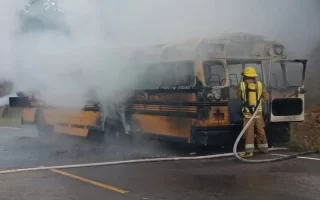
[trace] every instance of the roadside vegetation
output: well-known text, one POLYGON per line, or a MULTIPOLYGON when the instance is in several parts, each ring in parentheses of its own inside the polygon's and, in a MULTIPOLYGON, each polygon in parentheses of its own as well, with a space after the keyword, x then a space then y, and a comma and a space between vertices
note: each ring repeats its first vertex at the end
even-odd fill
POLYGON ((289 148, 300 151, 301 150, 315 150, 319 152, 320 150, 320 105, 315 105, 308 107, 305 113, 305 120, 304 122, 296 123, 292 123, 291 140, 289 144, 289 148))

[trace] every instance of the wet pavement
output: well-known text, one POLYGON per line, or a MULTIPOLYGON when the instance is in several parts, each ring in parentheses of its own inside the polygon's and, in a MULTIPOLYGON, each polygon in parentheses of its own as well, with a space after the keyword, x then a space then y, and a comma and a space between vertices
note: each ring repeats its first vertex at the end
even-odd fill
MULTIPOLYGON (((207 160, 182 161, 147 163, 67 169, 46 170, 31 172, 24 172, 9 174, 0 174, 0 199, 41 199, 46 200, 65 199, 69 200, 100 199, 119 199, 169 200, 184 199, 188 200, 213 199, 226 199, 230 200, 237 199, 274 199, 307 200, 319 199, 320 191, 320 157, 317 153, 299 158, 274 163, 252 164, 243 163, 232 158, 224 158, 207 160)), ((36 131, 31 128, 22 130, 16 129, 0 129, 0 170, 16 168, 33 167, 44 165, 58 165, 119 160, 152 157, 183 156, 189 155, 192 150, 175 149, 170 146, 152 142, 142 147, 131 146, 127 144, 110 146, 106 146, 100 143, 89 142, 81 139, 61 136, 53 136, 49 141, 38 137, 36 131)), ((291 152, 271 152, 282 155, 291 152)))
MULTIPOLYGON (((194 149, 184 145, 178 145, 170 143, 151 141, 146 141, 142 144, 135 145, 127 141, 121 143, 113 144, 111 140, 109 145, 102 141, 88 140, 84 138, 74 137, 65 135, 55 134, 44 138, 38 136, 37 130, 32 126, 29 127, 22 129, 14 129, 0 128, 0 169, 14 168, 33 167, 44 165, 55 165, 78 164, 92 162, 99 162, 134 159, 170 157, 180 156, 201 155, 208 152, 206 150, 196 151, 194 149)), ((214 150, 210 149, 209 152, 221 153, 225 151, 224 149, 214 150)))

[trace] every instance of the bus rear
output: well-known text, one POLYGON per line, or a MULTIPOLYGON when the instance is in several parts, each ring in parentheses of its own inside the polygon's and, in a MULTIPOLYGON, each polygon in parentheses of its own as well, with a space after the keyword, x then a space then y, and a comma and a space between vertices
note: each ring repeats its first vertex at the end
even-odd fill
POLYGON ((47 134, 52 132, 66 134, 75 136, 86 137, 89 135, 90 131, 98 131, 98 132, 102 130, 102 114, 100 104, 96 102, 88 102, 82 109, 66 108, 49 106, 40 100, 29 96, 25 96, 21 97, 9 97, 10 107, 17 108, 21 108, 22 111, 21 116, 21 124, 35 124, 38 129, 40 134, 47 134))

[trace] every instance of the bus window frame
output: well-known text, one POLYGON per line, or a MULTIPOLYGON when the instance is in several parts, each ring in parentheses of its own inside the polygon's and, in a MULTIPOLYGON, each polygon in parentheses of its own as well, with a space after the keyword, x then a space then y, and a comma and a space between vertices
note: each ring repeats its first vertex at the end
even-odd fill
MULTIPOLYGON (((272 63, 270 69, 269 68, 270 72, 268 73, 271 73, 271 67, 275 66, 272 64, 275 63, 279 63, 280 65, 281 70, 283 74, 282 75, 285 82, 285 85, 280 85, 272 88, 281 88, 298 87, 304 87, 305 83, 306 69, 306 60, 275 60, 277 61, 272 61, 272 63), (301 83, 298 85, 292 85, 291 86, 290 81, 288 78, 288 70, 287 72, 288 66, 284 64, 286 64, 287 63, 298 63, 302 64, 301 83)), ((271 87, 271 76, 268 81, 270 81, 268 85, 271 87)))
MULTIPOLYGON (((265 78, 265 73, 263 65, 263 60, 248 60, 244 59, 239 60, 231 59, 226 61, 227 65, 227 69, 229 70, 228 66, 231 65, 241 65, 242 71, 243 71, 246 65, 260 65, 259 67, 261 72, 260 77, 260 81, 263 83, 265 83, 266 77, 265 78)), ((242 72, 241 72, 240 77, 240 79, 238 79, 238 85, 243 79, 243 77, 242 72)), ((233 72, 232 74, 234 74, 233 72)))
MULTIPOLYGON (((179 64, 180 63, 187 62, 185 63, 190 63, 192 64, 193 72, 192 78, 193 80, 190 85, 186 85, 180 86, 179 84, 178 88, 181 89, 187 88, 191 88, 195 86, 197 82, 196 79, 197 76, 196 71, 196 62, 193 60, 180 60, 176 61, 167 61, 161 62, 143 63, 139 64, 140 68, 138 69, 143 69, 143 71, 147 70, 147 69, 149 70, 155 67, 161 67, 161 65, 164 65, 169 63, 174 65, 175 69, 176 70, 179 64)), ((143 90, 148 90, 165 89, 171 89, 175 87, 163 87, 163 85, 161 84, 157 87, 159 88, 136 88, 134 89, 143 90)), ((164 81, 163 79, 162 82, 164 81)))
POLYGON ((193 60, 182 60, 174 62, 176 67, 178 67, 176 66, 180 63, 186 62, 187 64, 188 62, 191 63, 192 63, 193 72, 192 77, 193 82, 189 85, 188 86, 184 85, 186 86, 180 86, 183 87, 193 87, 195 86, 197 81, 196 80, 197 75, 196 71, 197 73, 196 66, 196 62, 193 60))
POLYGON ((201 66, 203 73, 203 79, 204 77, 203 84, 204 86, 214 88, 224 88, 229 86, 230 85, 229 74, 226 63, 226 61, 224 58, 223 60, 219 59, 206 59, 201 61, 201 66), (208 61, 219 63, 222 65, 225 72, 225 77, 222 79, 221 80, 225 79, 225 84, 220 86, 221 85, 217 86, 211 86, 207 85, 206 74, 205 75, 205 70, 204 66, 206 62, 210 62, 208 61))

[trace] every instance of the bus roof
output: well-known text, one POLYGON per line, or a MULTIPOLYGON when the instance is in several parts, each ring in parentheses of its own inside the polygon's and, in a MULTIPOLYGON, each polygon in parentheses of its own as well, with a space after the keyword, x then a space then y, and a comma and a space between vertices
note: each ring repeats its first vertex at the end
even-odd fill
POLYGON ((225 34, 215 37, 200 38, 172 43, 149 46, 137 49, 130 55, 129 61, 139 61, 164 62, 172 60, 186 60, 206 59, 211 57, 238 56, 245 56, 251 59, 263 59, 262 57, 268 56, 277 57, 280 59, 286 58, 286 49, 283 44, 276 41, 266 39, 264 36, 256 35, 245 33, 235 33, 233 34, 225 34))
POLYGON ((203 58, 185 59, 180 59, 162 60, 151 62, 153 61, 138 62, 136 63, 147 64, 152 64, 163 63, 174 62, 193 61, 199 61, 220 60, 224 60, 236 63, 237 62, 241 62, 248 61, 254 63, 258 63, 262 61, 281 62, 300 62, 304 63, 308 61, 305 59, 283 59, 275 57, 209 57, 207 58, 203 58))

